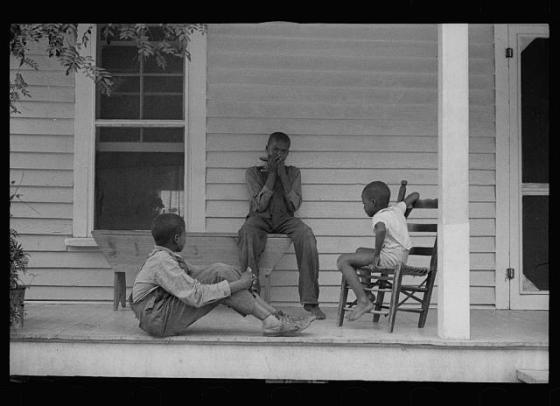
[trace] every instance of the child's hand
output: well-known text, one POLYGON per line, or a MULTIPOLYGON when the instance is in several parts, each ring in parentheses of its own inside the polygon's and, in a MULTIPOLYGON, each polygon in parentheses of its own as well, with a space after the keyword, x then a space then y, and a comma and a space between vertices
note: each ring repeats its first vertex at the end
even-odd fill
POLYGON ((252 286, 253 282, 256 278, 256 277, 253 273, 250 267, 247 267, 246 271, 242 273, 240 279, 238 280, 242 281, 245 288, 248 289, 252 286))

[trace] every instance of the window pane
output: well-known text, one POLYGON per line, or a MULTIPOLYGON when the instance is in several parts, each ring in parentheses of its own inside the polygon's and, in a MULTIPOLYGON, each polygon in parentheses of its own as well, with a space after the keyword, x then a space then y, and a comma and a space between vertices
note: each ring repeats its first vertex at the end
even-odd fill
POLYGON ((144 99, 143 118, 148 119, 183 119, 183 96, 167 96, 145 96, 144 99))
POLYGON ((125 73, 140 72, 140 67, 137 52, 137 48, 134 46, 106 46, 101 49, 100 61, 100 65, 112 73, 125 73))
POLYGON ((183 78, 180 76, 150 77, 148 76, 144 78, 144 91, 149 92, 171 92, 178 93, 182 95, 183 91, 183 78))
POLYGON ((523 208, 523 290, 528 291, 549 290, 549 254, 548 250, 549 242, 549 225, 548 218, 549 200, 548 196, 523 196, 522 200, 523 208))
POLYGON ((104 119, 140 119, 140 99, 139 95, 110 95, 112 96, 100 95, 98 92, 98 97, 100 97, 99 109, 97 118, 104 119))
POLYGON ((184 66, 184 58, 180 58, 172 55, 166 55, 166 62, 167 64, 165 70, 161 69, 157 64, 155 57, 146 58, 144 66, 144 73, 183 73, 184 66))
POLYGON ((521 78, 522 130, 522 182, 527 183, 549 183, 549 166, 548 162, 549 146, 549 38, 536 38, 521 52, 521 78))
POLYGON ((113 83, 112 94, 123 92, 127 92, 140 93, 140 76, 123 76, 113 75, 113 83))
POLYGON ((140 142, 140 128, 102 128, 97 128, 98 140, 100 142, 140 142))
POLYGON ((172 212, 183 216, 184 198, 184 155, 182 151, 177 153, 157 152, 96 152, 95 205, 95 229, 146 230, 151 229, 151 224, 156 215, 162 212, 172 212))
POLYGON ((179 143, 183 142, 184 138, 184 128, 143 128, 143 142, 160 142, 179 143))

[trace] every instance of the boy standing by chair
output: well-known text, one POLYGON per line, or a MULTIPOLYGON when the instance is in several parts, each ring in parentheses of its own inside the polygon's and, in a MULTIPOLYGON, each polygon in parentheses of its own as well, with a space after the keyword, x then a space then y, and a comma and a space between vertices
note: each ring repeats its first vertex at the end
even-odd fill
POLYGON ((408 252, 412 245, 408 232, 405 215, 406 207, 411 207, 420 195, 416 192, 409 194, 404 200, 393 205, 389 206, 390 190, 384 182, 374 181, 364 187, 361 195, 365 213, 372 218, 372 224, 375 237, 375 248, 358 248, 354 254, 342 254, 337 260, 337 266, 356 296, 357 300, 357 307, 347 316, 350 321, 356 320, 366 313, 374 309, 374 302, 375 298, 372 293, 367 292, 362 285, 356 272, 356 268, 370 265, 395 268, 397 265, 406 263, 408 256, 408 252))
POLYGON ((186 263, 180 254, 185 244, 185 223, 182 217, 171 213, 158 215, 154 220, 152 230, 155 246, 136 277, 129 300, 133 311, 139 321, 139 327, 151 335, 161 337, 184 334, 190 325, 211 311, 219 304, 228 305, 243 316, 250 314, 262 321, 263 336, 289 336, 297 334, 307 327, 315 317, 295 318, 277 310, 258 296, 248 291, 255 279, 249 267, 243 272, 230 265, 217 263, 206 266, 197 266, 186 263))

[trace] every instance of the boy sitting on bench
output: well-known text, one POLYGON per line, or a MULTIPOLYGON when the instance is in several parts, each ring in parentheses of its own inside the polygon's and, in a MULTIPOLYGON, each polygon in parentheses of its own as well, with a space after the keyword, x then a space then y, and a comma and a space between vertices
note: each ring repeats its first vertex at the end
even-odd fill
POLYGON ((384 182, 374 181, 365 186, 362 192, 362 200, 366 214, 372 218, 372 223, 375 236, 375 249, 359 247, 353 254, 342 254, 337 260, 337 266, 344 276, 357 298, 357 306, 348 316, 349 321, 354 321, 374 308, 375 295, 364 290, 355 269, 372 264, 376 266, 387 267, 396 267, 399 263, 406 264, 409 250, 412 246, 406 223, 405 212, 420 197, 417 192, 410 193, 404 200, 389 207, 390 190, 384 182))
POLYGON ((190 325, 208 313, 219 304, 228 305, 243 316, 250 314, 262 321, 263 336, 289 336, 297 334, 309 326, 314 316, 299 318, 287 315, 271 306, 257 295, 251 293, 249 289, 254 281, 254 277, 250 268, 242 272, 232 266, 220 263, 216 263, 206 266, 196 266, 186 263, 180 254, 185 244, 185 223, 182 217, 171 213, 164 213, 154 219, 152 230, 155 246, 136 277, 130 298, 131 306, 139 322, 139 327, 152 336, 162 337, 185 334, 190 325))

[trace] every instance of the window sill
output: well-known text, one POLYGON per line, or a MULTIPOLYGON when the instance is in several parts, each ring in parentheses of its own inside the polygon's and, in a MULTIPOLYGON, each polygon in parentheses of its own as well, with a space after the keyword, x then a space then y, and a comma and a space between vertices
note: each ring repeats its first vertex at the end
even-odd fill
POLYGON ((66 247, 98 247, 98 246, 93 238, 89 237, 77 237, 73 238, 68 238, 64 240, 66 247))

